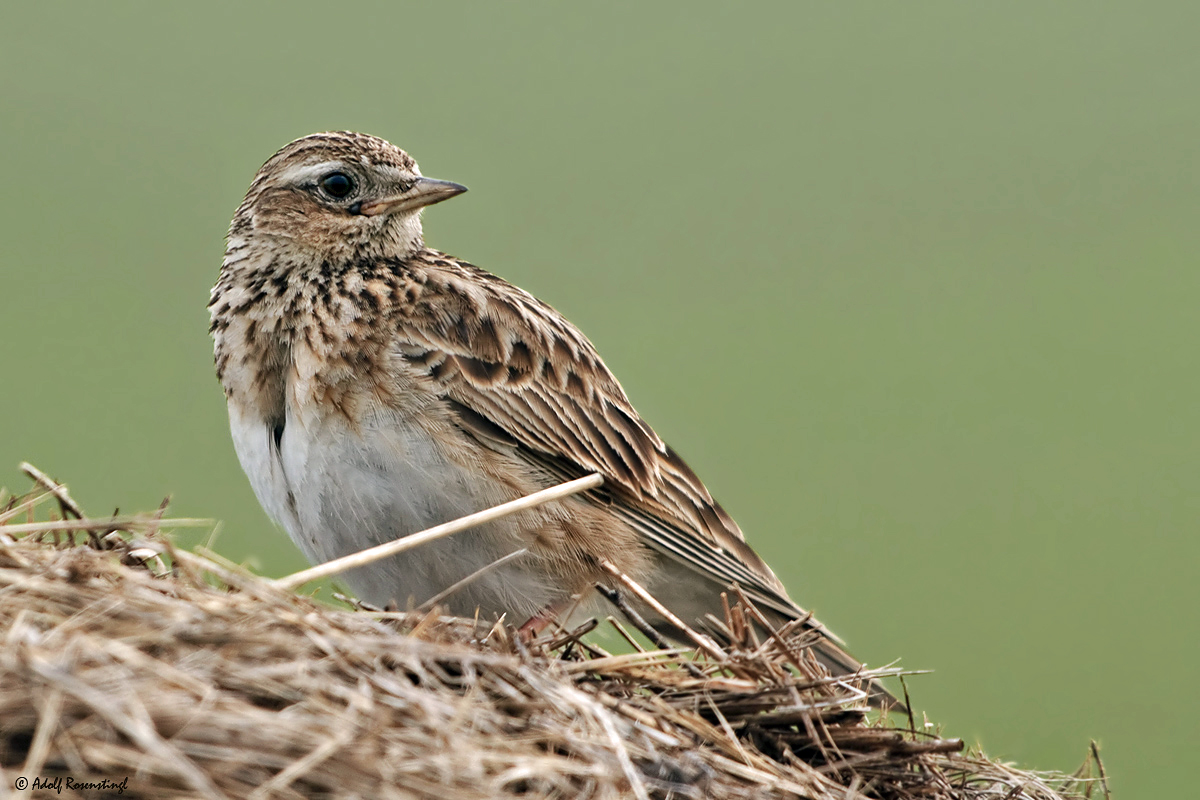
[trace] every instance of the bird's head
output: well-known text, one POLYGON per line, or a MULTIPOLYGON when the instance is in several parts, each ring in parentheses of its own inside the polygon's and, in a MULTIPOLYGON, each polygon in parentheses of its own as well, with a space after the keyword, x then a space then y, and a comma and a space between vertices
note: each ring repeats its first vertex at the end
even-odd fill
POLYGON ((299 258, 335 261, 358 255, 403 256, 422 248, 421 209, 467 191, 461 184, 423 177, 415 161, 406 152, 377 137, 351 132, 330 132, 310 135, 287 144, 261 167, 231 224, 227 256, 256 240, 270 239, 276 250, 283 248, 299 258))

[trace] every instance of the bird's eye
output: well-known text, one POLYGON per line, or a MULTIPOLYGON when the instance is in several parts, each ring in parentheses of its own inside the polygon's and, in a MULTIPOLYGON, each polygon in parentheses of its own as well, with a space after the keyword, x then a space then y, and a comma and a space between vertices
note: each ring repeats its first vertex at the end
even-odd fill
POLYGON ((347 175, 340 172, 334 172, 323 177, 320 181, 321 188, 330 196, 337 199, 342 199, 350 195, 354 188, 354 181, 347 175))

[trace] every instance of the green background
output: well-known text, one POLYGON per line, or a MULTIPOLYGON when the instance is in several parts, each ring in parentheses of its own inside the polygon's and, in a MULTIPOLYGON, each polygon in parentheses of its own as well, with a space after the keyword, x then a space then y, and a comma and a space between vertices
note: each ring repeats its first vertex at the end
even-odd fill
POLYGON ((1120 797, 1190 795, 1197 719, 1200 391, 1197 367, 1200 8, 1195 3, 1013 2, 704 4, 358 4, 6 4, 0 14, 0 331, 6 375, 0 397, 0 483, 23 489, 22 458, 67 481, 92 513, 150 508, 171 492, 175 513, 224 519, 218 550, 278 575, 303 563, 260 511, 234 457, 211 361, 205 303, 222 255, 225 226, 257 167, 284 142, 316 130, 347 127, 381 135, 413 152, 426 174, 469 184, 472 193, 426 213, 429 242, 501 274, 555 305, 591 336, 645 417, 692 463, 803 605, 810 606, 866 660, 937 670, 909 681, 918 706, 955 734, 1030 767, 1073 769, 1097 737, 1120 797))

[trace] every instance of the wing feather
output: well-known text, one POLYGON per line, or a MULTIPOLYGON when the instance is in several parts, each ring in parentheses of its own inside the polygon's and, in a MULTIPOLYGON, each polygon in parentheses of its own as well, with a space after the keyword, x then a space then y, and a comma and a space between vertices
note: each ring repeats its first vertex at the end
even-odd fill
POLYGON ((424 372, 460 413, 465 427, 492 443, 513 443, 544 468, 573 477, 592 471, 604 474, 615 512, 641 533, 650 547, 719 583, 736 582, 767 606, 789 616, 799 611, 769 567, 746 545, 741 531, 693 472, 638 415, 619 384, 586 337, 551 307, 485 271, 432 250, 407 264, 410 303, 401 322, 399 351, 413 367, 424 372))

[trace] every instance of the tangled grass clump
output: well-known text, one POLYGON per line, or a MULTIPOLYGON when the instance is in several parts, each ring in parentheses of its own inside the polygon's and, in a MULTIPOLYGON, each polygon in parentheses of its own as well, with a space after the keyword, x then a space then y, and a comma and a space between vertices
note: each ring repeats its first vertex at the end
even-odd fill
POLYGON ((989 760, 906 720, 900 728, 869 716, 860 687, 831 679, 804 654, 805 638, 785 630, 760 642, 744 620, 755 611, 737 599, 726 616, 736 643, 719 654, 691 649, 642 650, 631 636, 632 652, 612 654, 584 638, 596 621, 573 631, 556 629, 528 642, 504 624, 425 613, 332 608, 203 552, 180 551, 162 531, 179 525, 156 514, 112 519, 89 519, 60 485, 29 468, 38 488, 0 501, 0 778, 7 789, 21 776, 124 783, 125 797, 323 798, 774 798, 915 800, 925 798, 1061 800, 1107 794, 1096 753, 1075 776, 1032 773, 989 760), (53 501, 57 513, 36 515, 53 501))

